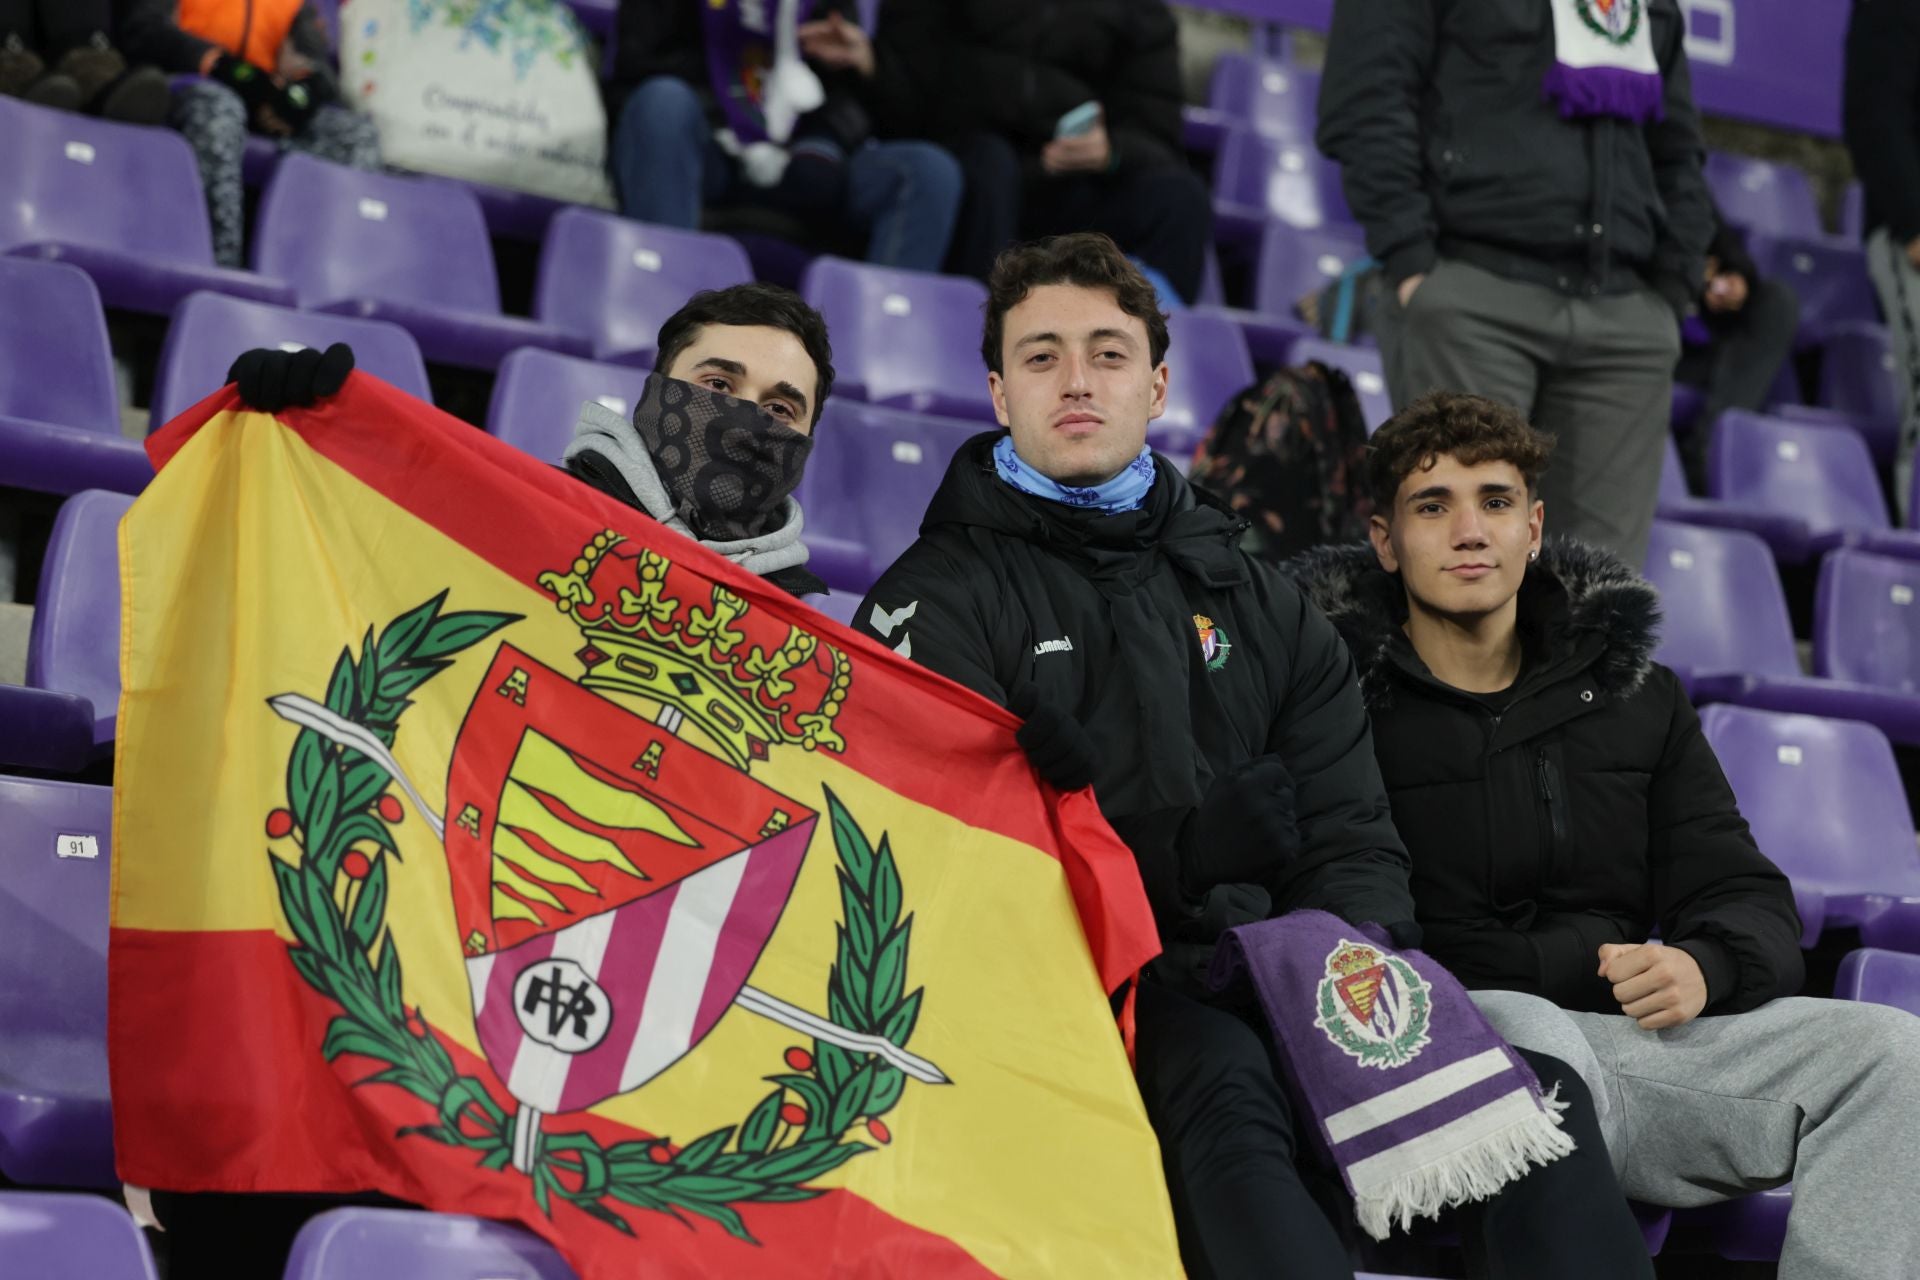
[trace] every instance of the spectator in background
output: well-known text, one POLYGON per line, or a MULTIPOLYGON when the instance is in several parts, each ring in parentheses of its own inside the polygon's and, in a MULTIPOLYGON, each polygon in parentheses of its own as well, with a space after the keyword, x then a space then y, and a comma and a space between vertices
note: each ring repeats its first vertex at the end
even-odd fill
POLYGON ((1183 158, 1177 24, 1162 0, 888 0, 880 7, 876 65, 864 91, 879 128, 893 136, 926 136, 942 141, 959 157, 966 176, 966 197, 950 263, 956 270, 985 280, 998 252, 1017 239, 1084 230, 1102 231, 1166 278, 1185 302, 1198 296, 1212 226, 1210 193, 1183 158))
POLYGON ((1294 565, 1302 590, 1326 611, 1355 657, 1393 818, 1411 856, 1413 897, 1427 952, 1461 979, 1494 1026, 1515 1046, 1570 1062, 1585 1076, 1626 1195, 1658 1206, 1701 1206, 1793 1180, 1793 1201, 1778 1273, 1786 1280, 1850 1280, 1914 1275, 1920 1223, 1912 1211, 1920 1124, 1920 1019, 1883 1005, 1796 997, 1805 973, 1791 885, 1758 847, 1677 676, 1650 658, 1658 638, 1659 601, 1638 572, 1596 549, 1541 536, 1550 510, 1535 497, 1550 443, 1511 408, 1474 395, 1436 394, 1402 410, 1372 437, 1372 545, 1319 551, 1294 565))
POLYGON ((166 77, 153 67, 132 67, 112 43, 111 0, 0 0, 0 93, 58 110, 81 111, 128 123, 157 124, 164 120, 170 100, 166 77))
MULTIPOLYGON (((945 259, 961 197, 961 174, 952 156, 926 141, 877 141, 859 86, 873 68, 873 49, 864 31, 848 18, 852 0, 827 3, 800 50, 821 78, 825 102, 800 119, 784 149, 784 167, 776 176, 750 171, 737 147, 724 146, 721 133, 727 119, 717 95, 762 72, 720 65, 710 46, 744 20, 737 0, 695 4, 679 0, 620 0, 609 110, 613 125, 611 161, 622 211, 638 220, 685 228, 698 227, 703 206, 758 204, 789 214, 823 237, 848 224, 867 234, 866 259, 890 267, 937 271, 945 259)), ((765 13, 780 7, 775 0, 764 0, 765 13)))
POLYGON ((1713 224, 1676 0, 1591 4, 1583 0, 1482 0, 1336 0, 1319 106, 1318 145, 1341 165, 1348 202, 1396 292, 1398 306, 1383 307, 1378 328, 1389 388, 1397 407, 1435 389, 1471 391, 1520 407, 1539 428, 1556 435, 1559 463, 1544 491, 1562 532, 1600 543, 1635 565, 1644 555, 1657 497, 1682 317, 1700 290, 1713 224))
POLYGON ((337 163, 372 170, 380 165, 377 131, 372 119, 341 106, 330 38, 315 6, 298 0, 115 0, 117 27, 130 57, 172 73, 202 76, 176 93, 170 122, 193 146, 208 200, 216 262, 238 268, 244 257, 243 155, 249 131, 275 139, 282 146, 337 163))
POLYGON ((1680 450, 1692 489, 1704 493, 1708 450, 1713 426, 1727 409, 1763 410, 1782 367, 1791 356, 1799 318, 1799 299, 1787 285, 1760 278, 1743 236, 1714 208, 1715 234, 1708 251, 1704 293, 1696 311, 1687 316, 1681 329, 1685 345, 1675 374, 1676 380, 1703 389, 1706 398, 1697 417, 1680 439, 1680 450))
POLYGON ((1906 0, 1855 0, 1846 37, 1843 130, 1864 195, 1868 267, 1893 334, 1892 348, 1899 365, 1904 411, 1895 469, 1895 496, 1904 517, 1911 518, 1913 457, 1920 430, 1920 10, 1906 0))

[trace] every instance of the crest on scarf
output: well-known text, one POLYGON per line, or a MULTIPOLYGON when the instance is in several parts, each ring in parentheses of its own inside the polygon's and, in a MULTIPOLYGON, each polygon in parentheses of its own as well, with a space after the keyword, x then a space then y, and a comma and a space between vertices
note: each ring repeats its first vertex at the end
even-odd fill
POLYGON ((1325 958, 1326 977, 1318 989, 1318 1016, 1316 1023, 1334 1044, 1366 1066, 1387 1070, 1412 1061, 1428 1043, 1431 988, 1408 963, 1394 955, 1384 955, 1373 946, 1344 939, 1325 958))
POLYGON ((1193 620, 1198 636, 1203 660, 1209 671, 1217 671, 1224 666, 1232 651, 1232 643, 1224 628, 1218 627, 1209 616, 1194 615, 1193 620))
POLYGON ((438 1120, 400 1133, 470 1150, 481 1168, 524 1174, 542 1211, 557 1197, 628 1235, 630 1209, 701 1216, 752 1242, 740 1206, 812 1199, 821 1176, 892 1141, 884 1118, 912 1081, 951 1083, 939 1067, 908 1050, 925 989, 906 990, 912 921, 887 838, 871 843, 831 790, 820 808, 758 782, 749 770, 777 747, 844 752, 835 724, 853 678, 848 656, 799 628, 755 617, 747 600, 607 531, 539 583, 582 632, 582 677, 572 679, 511 644, 498 641, 452 749, 443 814, 430 807, 390 751, 409 694, 518 617, 494 612, 444 612, 445 592, 366 635, 359 657, 341 652, 323 703, 291 692, 268 701, 274 712, 301 727, 288 766, 288 806, 268 816, 272 869, 294 941, 290 959, 306 982, 339 1006, 320 1049, 329 1062, 350 1053, 379 1067, 354 1083, 401 1087, 436 1109, 438 1120), (722 1018, 743 1012, 776 1022, 805 1042, 786 1050, 769 1092, 742 1120, 679 1146, 662 1136, 604 1146, 587 1130, 542 1122, 642 1088, 694 1051, 722 1018), (386 923, 389 861, 400 857, 391 828, 406 815, 397 788, 445 849, 457 928, 444 941, 464 960, 479 1047, 513 1107, 459 1068, 433 1031, 402 999, 401 957, 386 923), (835 848, 843 917, 821 1014, 749 984, 824 820, 835 848))
POLYGON ((1584 24, 1597 35, 1616 45, 1624 46, 1634 38, 1642 18, 1643 0, 1575 0, 1575 7, 1584 24))

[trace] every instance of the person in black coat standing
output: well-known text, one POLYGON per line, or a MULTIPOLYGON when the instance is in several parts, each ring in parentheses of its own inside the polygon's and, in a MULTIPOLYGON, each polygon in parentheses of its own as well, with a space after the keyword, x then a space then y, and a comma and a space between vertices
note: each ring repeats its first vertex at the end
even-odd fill
MULTIPOLYGON (((1388 814, 1351 659, 1328 623, 1276 569, 1238 547, 1246 522, 1145 447, 1146 424, 1165 408, 1168 332, 1152 287, 1107 237, 1082 233, 1008 251, 994 269, 982 345, 999 419, 1010 428, 962 445, 927 513, 919 539, 881 577, 855 615, 856 629, 1023 716, 1019 739, 1042 777, 1063 790, 1091 785, 1112 826, 1133 849, 1168 952, 1144 975, 1137 998, 1137 1070, 1147 1112, 1160 1137, 1185 1266, 1193 1277, 1348 1277, 1352 1210, 1337 1183, 1310 1191, 1311 1120, 1296 1123, 1264 1020, 1247 1002, 1211 994, 1203 980, 1214 945, 1228 927, 1306 907, 1385 927, 1398 945, 1416 946, 1404 851, 1388 814)), ((1580 1077, 1549 1055, 1528 1058, 1546 1088, 1560 1084, 1575 1153, 1531 1172, 1457 1217, 1474 1275, 1650 1277, 1644 1244, 1618 1192, 1580 1077)))
POLYGON ((1513 409, 1478 396, 1444 392, 1413 403, 1372 438, 1372 545, 1319 550, 1293 563, 1296 578, 1354 651, 1395 822, 1411 853, 1413 893, 1428 952, 1458 976, 1509 1041, 1571 1061, 1587 1075, 1624 1189, 1633 1199, 1680 1208, 1794 1181, 1794 1199, 1780 1271, 1796 1279, 1910 1275, 1920 1231, 1910 1208, 1917 1180, 1910 1156, 1920 1132, 1920 1018, 1881 1006, 1793 997, 1803 979, 1799 920, 1789 882, 1758 848, 1676 676, 1651 659, 1660 614, 1652 587, 1611 555, 1574 542, 1542 543, 1545 507, 1536 495, 1550 443, 1513 409))
POLYGON ((1082 230, 1103 231, 1162 274, 1187 303, 1196 300, 1212 225, 1209 190, 1183 159, 1177 25, 1165 0, 885 0, 876 32, 876 68, 864 91, 877 128, 886 137, 927 137, 945 144, 962 162, 966 191, 949 261, 952 269, 985 280, 998 252, 1019 238, 1082 230))

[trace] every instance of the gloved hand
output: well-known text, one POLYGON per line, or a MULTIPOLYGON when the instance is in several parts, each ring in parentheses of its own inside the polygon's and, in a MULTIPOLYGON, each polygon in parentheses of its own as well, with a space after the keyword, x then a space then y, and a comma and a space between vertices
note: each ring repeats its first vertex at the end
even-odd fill
POLYGON ((350 346, 336 342, 323 353, 309 348, 291 352, 268 348, 251 349, 238 357, 226 375, 229 382, 235 383, 244 407, 269 413, 292 407, 310 407, 320 399, 338 392, 355 364, 350 346))
POLYGON ((1222 884, 1209 889, 1195 914, 1169 927, 1162 954, 1155 962, 1159 979, 1196 998, 1211 999, 1212 995, 1207 976, 1220 939, 1228 930, 1265 919, 1272 913, 1270 893, 1256 884, 1222 884))
POLYGON ((301 84, 283 85, 265 70, 250 62, 227 53, 220 53, 206 70, 207 77, 231 89, 241 98, 250 121, 264 132, 285 136, 296 133, 305 125, 319 105, 309 88, 301 84))
POLYGON ((1189 901, 1199 901, 1213 886, 1264 881, 1298 854, 1300 846, 1292 778, 1277 755, 1256 758, 1217 778, 1182 830, 1178 846, 1180 893, 1189 901))
POLYGON ((1042 703, 1037 689, 1029 684, 1016 695, 1008 708, 1025 721, 1016 732, 1017 740, 1038 773, 1050 784, 1063 791, 1077 790, 1093 783, 1098 760, 1091 737, 1072 715, 1050 704, 1042 703))

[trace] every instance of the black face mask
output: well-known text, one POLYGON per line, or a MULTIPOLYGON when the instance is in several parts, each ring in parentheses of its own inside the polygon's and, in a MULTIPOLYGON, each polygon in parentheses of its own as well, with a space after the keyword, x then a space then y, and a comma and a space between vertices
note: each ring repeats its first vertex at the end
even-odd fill
POLYGON ((704 541, 735 541, 756 537, 779 526, 782 505, 800 480, 813 443, 810 437, 772 418, 756 405, 657 373, 650 374, 632 422, 673 502, 676 514, 704 541))

